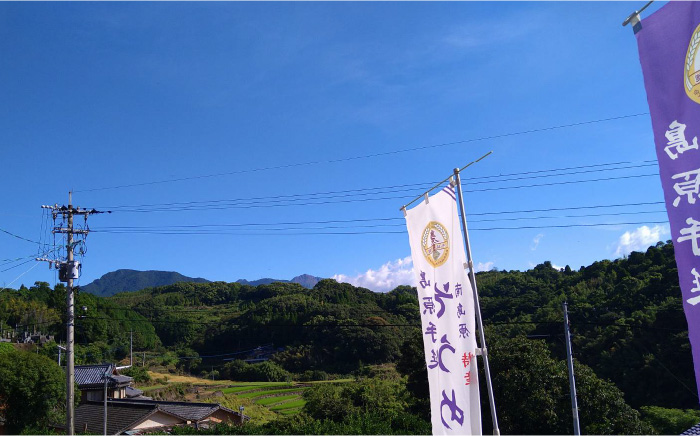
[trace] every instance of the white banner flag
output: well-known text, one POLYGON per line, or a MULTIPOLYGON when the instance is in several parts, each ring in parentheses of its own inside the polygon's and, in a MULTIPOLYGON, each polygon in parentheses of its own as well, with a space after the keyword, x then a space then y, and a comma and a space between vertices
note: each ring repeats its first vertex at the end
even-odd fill
POLYGON ((465 269, 466 260, 454 188, 449 184, 438 193, 414 208, 406 211, 406 219, 417 286, 430 391, 432 429, 434 435, 481 434, 481 420, 476 352, 474 302, 472 288, 465 269))

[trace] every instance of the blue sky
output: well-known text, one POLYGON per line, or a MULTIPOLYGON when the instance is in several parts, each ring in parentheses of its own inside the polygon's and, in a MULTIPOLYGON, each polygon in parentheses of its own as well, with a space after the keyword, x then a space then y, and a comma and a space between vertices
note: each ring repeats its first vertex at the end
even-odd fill
MULTIPOLYGON (((114 212, 90 217, 82 285, 118 268, 169 270, 212 280, 288 278, 304 273, 350 281, 381 292, 411 280, 408 240, 399 207, 429 185, 491 150, 494 154, 462 173, 473 254, 481 268, 527 269, 546 260, 576 268, 597 260, 614 258, 669 238, 635 36, 620 24, 638 4, 633 2, 263 3, 31 3, 0 3, 0 143, 5 187, 0 229, 33 241, 54 243, 45 230, 40 204, 67 203, 68 191, 74 190, 74 204, 114 212)), ((34 256, 39 245, 0 232, 0 283, 15 288, 38 280, 56 283, 55 273, 45 264, 4 260, 34 256)))

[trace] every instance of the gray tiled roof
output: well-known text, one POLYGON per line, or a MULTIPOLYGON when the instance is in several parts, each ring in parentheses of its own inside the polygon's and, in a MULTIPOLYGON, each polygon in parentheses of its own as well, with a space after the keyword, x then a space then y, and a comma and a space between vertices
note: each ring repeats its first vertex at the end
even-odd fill
POLYGON ((126 394, 128 398, 131 398, 141 396, 143 393, 143 391, 139 389, 129 386, 127 387, 126 388, 126 394))
MULTIPOLYGON (((140 399, 110 399, 108 402, 118 404, 147 404, 156 406, 163 411, 180 417, 189 421, 198 421, 207 417, 218 410, 222 410, 239 417, 240 413, 221 406, 215 403, 200 403, 180 402, 160 401, 140 399)), ((243 419, 249 418, 244 416, 243 419)))
POLYGON ((158 406, 160 409, 178 416, 190 421, 199 421, 219 409, 219 404, 199 404, 195 405, 181 404, 163 404, 158 406))
POLYGON ((696 424, 696 425, 681 433, 681 435, 700 435, 700 424, 696 424))
MULTIPOLYGON (((119 434, 141 421, 158 410, 157 406, 150 404, 136 405, 132 404, 124 405, 108 402, 107 421, 107 434, 112 435, 119 434)), ((91 402, 80 405, 75 411, 75 432, 80 433, 103 434, 103 416, 104 408, 103 403, 91 402)))
POLYGON ((74 367, 75 380, 78 385, 105 383, 104 382, 103 374, 111 368, 110 375, 113 371, 113 368, 111 364, 104 364, 100 365, 77 365, 74 367))
MULTIPOLYGON (((200 421, 218 410, 223 410, 235 416, 240 416, 240 414, 218 404, 202 403, 170 402, 147 400, 137 400, 109 399, 107 415, 107 433, 113 435, 122 433, 137 425, 156 412, 160 412, 176 416, 184 421, 200 421)), ((104 406, 102 402, 87 402, 79 406, 75 411, 75 433, 82 433, 103 434, 103 414, 104 406)), ((250 420, 248 416, 243 416, 244 421, 250 420)))
POLYGON ((134 379, 130 377, 119 375, 114 375, 114 366, 111 364, 101 364, 97 365, 79 365, 75 366, 75 380, 81 390, 90 387, 102 386, 104 383, 104 375, 106 371, 110 374, 110 379, 108 383, 110 387, 129 384, 134 379))
POLYGON ((114 381, 119 384, 130 383, 133 379, 132 377, 119 375, 112 375, 111 378, 114 381))

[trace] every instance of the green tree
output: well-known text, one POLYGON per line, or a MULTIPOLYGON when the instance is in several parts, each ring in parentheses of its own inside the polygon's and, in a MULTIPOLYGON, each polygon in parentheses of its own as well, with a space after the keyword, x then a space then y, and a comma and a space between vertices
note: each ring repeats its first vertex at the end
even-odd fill
POLYGON ((13 345, 9 343, 5 342, 0 342, 0 356, 1 354, 10 353, 14 353, 15 349, 13 345))
POLYGON ((46 357, 32 353, 19 351, 14 353, 6 353, 0 354, 0 404, 4 404, 4 415, 9 432, 18 434, 28 427, 34 428, 47 426, 51 420, 58 420, 64 407, 65 393, 65 378, 64 373, 55 362, 46 357))
MULTIPOLYGON (((494 340, 489 348, 494 390, 499 411, 499 423, 503 434, 571 434, 572 420, 567 367, 565 360, 554 360, 544 342, 519 338, 494 340)), ((641 421, 638 413, 625 402, 622 392, 611 383, 598 378, 590 368, 577 362, 575 367, 581 431, 588 434, 642 434, 651 432, 651 428, 641 421)))
POLYGON ((680 434, 700 422, 700 411, 688 409, 672 409, 653 406, 641 406, 642 417, 644 421, 650 424, 656 434, 680 434))
POLYGON ((329 384, 321 384, 305 391, 303 395, 306 402, 303 410, 315 419, 327 419, 335 421, 342 421, 346 416, 357 413, 358 409, 347 395, 344 395, 343 389, 337 385, 329 384))
POLYGON ((133 366, 119 371, 123 375, 128 376, 133 378, 135 382, 140 383, 148 383, 152 380, 146 368, 137 366, 133 366))
POLYGON ((389 421, 400 415, 407 408, 407 393, 404 379, 373 377, 371 378, 363 378, 351 383, 317 385, 304 392, 305 405, 303 410, 315 419, 328 419, 340 422, 345 420, 352 416, 358 416, 372 414, 389 421))

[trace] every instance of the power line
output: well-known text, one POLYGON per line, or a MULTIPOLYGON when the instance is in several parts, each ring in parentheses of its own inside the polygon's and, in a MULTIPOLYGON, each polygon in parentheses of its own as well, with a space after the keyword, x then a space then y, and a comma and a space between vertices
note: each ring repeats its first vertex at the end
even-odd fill
MULTIPOLYGON (((111 210, 125 209, 135 209, 140 210, 149 208, 166 210, 188 206, 213 206, 217 204, 244 201, 248 202, 258 200, 305 200, 334 198, 402 192, 414 192, 415 189, 424 188, 429 185, 433 186, 433 182, 420 183, 375 187, 360 188, 356 189, 298 194, 291 194, 270 196, 194 201, 113 206, 105 206, 111 210), (301 198, 303 197, 321 197, 319 198, 301 198)), ((558 177, 578 174, 626 169, 633 169, 657 165, 643 160, 641 165, 637 165, 614 168, 606 168, 556 174, 539 175, 498 180, 478 181, 480 179, 492 179, 498 177, 504 177, 504 175, 494 175, 474 178, 470 180, 470 185, 479 184, 490 184, 510 181, 549 177, 558 177)), ((509 174, 517 175, 538 173, 606 166, 633 163, 631 162, 618 162, 583 166, 542 170, 509 174)))
MULTIPOLYGON (((133 209, 138 208, 198 205, 213 205, 219 203, 238 201, 285 199, 325 195, 354 193, 359 196, 361 192, 374 191, 383 191, 381 192, 372 192, 372 194, 395 192, 399 188, 412 188, 401 192, 408 192, 434 184, 434 182, 418 183, 377 187, 371 187, 346 190, 298 194, 291 194, 272 196, 231 199, 205 200, 181 202, 158 203, 114 206, 104 206, 104 208, 113 209, 129 208, 133 209)), ((599 168, 600 167, 635 163, 633 162, 620 162, 550 169, 479 177, 469 179, 470 184, 496 183, 500 182, 549 177, 558 177, 570 175, 617 170, 642 168, 656 165, 655 161, 641 161, 639 165, 626 166, 615 168, 599 168), (573 170, 574 169, 586 169, 588 170, 556 174, 550 174, 497 180, 483 181, 478 180, 522 175, 526 175, 573 170), (593 170, 588 168, 598 168, 593 170)))
MULTIPOLYGON (((198 231, 193 230, 187 231, 159 230, 127 231, 92 230, 95 232, 114 234, 139 234, 162 235, 227 235, 250 236, 286 236, 309 235, 356 235, 379 234, 405 234, 405 231, 353 231, 341 232, 329 231, 307 232, 296 232, 258 233, 246 232, 202 230, 198 231)), ((565 228, 586 227, 615 226, 627 225, 668 224, 668 220, 664 221, 626 222, 604 223, 575 224, 530 226, 475 228, 470 228, 470 231, 518 230, 531 229, 565 228)), ((264 231, 274 231, 271 228, 264 231)))
POLYGON ((4 233, 21 240, 32 243, 36 244, 40 244, 39 242, 22 237, 3 229, 0 229, 0 232, 4 233))
MULTIPOLYGON (((251 227, 256 227, 290 225, 298 225, 315 224, 320 222, 310 221, 309 222, 283 223, 214 224, 184 225, 146 226, 118 226, 93 229, 93 231, 119 233, 119 232, 130 233, 135 233, 153 231, 183 231, 186 229, 197 229, 214 228, 251 227)), ((470 223, 483 222, 516 221, 550 219, 599 217, 633 215, 666 213, 666 210, 657 210, 653 211, 643 211, 574 215, 545 216, 503 218, 470 220, 470 223)), ((352 225, 346 226, 340 225, 316 227, 296 227, 274 228, 265 228, 260 230, 273 231, 300 230, 315 230, 361 228, 396 227, 404 227, 406 224, 370 224, 352 225)), ((364 219, 359 220, 349 220, 327 221, 324 223, 343 222, 347 223, 358 222, 371 222, 372 220, 364 219)), ((385 218, 376 220, 380 221, 392 221, 403 220, 403 218, 385 218)))
MULTIPOLYGON (((19 275, 8 284, 4 286, 3 287, 0 291, 2 291, 6 289, 13 283, 20 278, 26 274, 38 265, 39 264, 37 261, 37 263, 19 275)), ((6 271, 8 270, 4 270, 2 272, 6 271)))
POLYGON ((36 255, 34 255, 22 258, 18 258, 17 260, 13 261, 11 261, 1 264, 2 266, 14 263, 15 262, 21 260, 25 260, 25 261, 7 268, 2 270, 0 270, 0 272, 4 272, 15 268, 35 260, 37 256, 41 257, 46 255, 52 252, 56 251, 55 248, 54 250, 50 250, 39 253, 36 255))
MULTIPOLYGON (((282 324, 244 324, 237 322, 230 322, 230 320, 211 321, 181 320, 159 320, 149 319, 135 320, 131 319, 104 316, 100 317, 86 317, 82 319, 96 319, 116 321, 145 322, 153 323, 172 324, 209 325, 214 325, 232 327, 277 328, 320 328, 337 327, 341 328, 358 327, 410 327, 421 328, 420 323, 388 323, 384 324, 364 323, 353 323, 295 324, 288 323, 282 324)), ((686 329, 673 329, 651 326, 635 326, 623 323, 607 322, 583 322, 575 321, 574 325, 589 325, 605 327, 612 326, 624 327, 632 329, 643 329, 665 331, 686 331, 686 329)), ((487 323, 489 325, 560 325, 562 321, 495 321, 487 323)))
MULTIPOLYGON (((131 230, 153 230, 173 228, 234 227, 253 227, 289 225, 324 224, 347 223, 354 223, 396 221, 404 221, 403 217, 381 217, 377 218, 343 219, 312 221, 300 221, 278 222, 262 223, 258 222, 252 223, 205 224, 187 225, 140 226, 120 226, 98 227, 96 231, 131 230)), ((588 210, 612 208, 630 207, 660 205, 664 204, 663 200, 655 202, 644 202, 611 204, 553 208, 530 209, 524 210, 502 210, 489 212, 469 213, 470 216, 508 215, 517 214, 542 213, 581 210, 588 210)), ((573 217, 612 216, 617 214, 611 213, 606 214, 596 214, 573 216, 563 216, 568 218, 573 217)), ((641 213, 654 213, 654 211, 636 212, 621 213, 619 215, 641 213)), ((520 219, 538 219, 547 217, 521 217, 520 219)), ((470 222, 480 222, 485 220, 470 220, 470 222)), ((507 219, 499 219, 493 221, 503 220, 507 219)), ((663 209, 657 212, 663 212, 663 209)))
MULTIPOLYGON (((228 202, 229 204, 206 206, 183 205, 181 206, 134 209, 123 209, 117 212, 128 213, 177 212, 186 211, 219 210, 244 208, 246 209, 264 207, 279 207, 320 205, 375 201, 406 199, 406 196, 389 196, 369 198, 356 198, 371 195, 375 195, 379 193, 360 193, 358 194, 347 194, 313 198, 289 199, 273 199, 279 197, 245 198, 226 200, 220 203, 228 202), (314 201, 327 199, 334 199, 326 201, 314 201)), ((474 189, 468 191, 468 193, 484 192, 497 190, 501 191, 515 189, 531 188, 586 183, 650 177, 654 176, 658 177, 658 173, 580 180, 545 183, 541 184, 521 185, 492 188, 474 189)))
POLYGON ((591 120, 555 126, 481 137, 430 145, 350 157, 325 160, 321 160, 286 164, 282 165, 264 167, 211 174, 176 178, 145 182, 77 190, 73 192, 90 192, 144 186, 176 182, 209 178, 263 171, 284 169, 296 167, 335 163, 386 156, 415 151, 444 147, 448 146, 482 141, 555 130, 612 121, 648 115, 648 111, 643 113, 634 114, 612 117, 603 119, 591 120))

